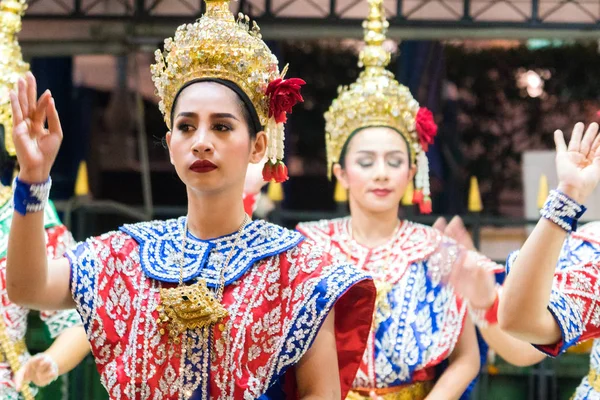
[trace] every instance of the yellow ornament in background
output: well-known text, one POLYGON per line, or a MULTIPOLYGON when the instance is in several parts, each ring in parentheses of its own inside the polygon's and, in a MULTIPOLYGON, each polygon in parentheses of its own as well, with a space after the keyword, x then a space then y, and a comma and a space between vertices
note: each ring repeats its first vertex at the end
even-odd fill
POLYGON ((75 187, 75 196, 85 196, 89 195, 89 184, 87 166, 86 162, 82 161, 79 166, 75 187))
POLYGON ((402 199, 401 203, 405 206, 409 206, 414 204, 413 200, 414 194, 414 184, 412 180, 411 180, 405 191, 405 193, 402 199))
POLYGON ((334 195, 334 201, 338 203, 343 203, 348 201, 348 198, 346 189, 341 185, 339 181, 337 181, 335 186, 334 195))
POLYGON ((281 183, 274 182, 270 182, 268 188, 268 193, 267 191, 268 197, 269 199, 274 202, 279 202, 283 201, 284 197, 282 185, 281 183))
POLYGON ((538 189, 537 202, 537 206, 538 210, 543 208, 547 198, 549 194, 548 181, 546 175, 542 175, 540 178, 538 189))
POLYGON ((468 201, 468 212, 481 212, 483 209, 482 202, 477 179, 475 176, 472 176, 470 180, 469 196, 468 201))
POLYGON ((588 340, 577 345, 569 348, 567 351, 568 353, 579 354, 587 354, 591 353, 591 352, 593 345, 594 340, 588 340))

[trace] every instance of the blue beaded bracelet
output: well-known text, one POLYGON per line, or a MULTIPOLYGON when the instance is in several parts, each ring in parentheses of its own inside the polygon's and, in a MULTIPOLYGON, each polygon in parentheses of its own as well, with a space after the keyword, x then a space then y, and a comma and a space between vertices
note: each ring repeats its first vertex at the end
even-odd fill
POLYGON ((52 182, 50 176, 47 181, 42 183, 30 184, 22 181, 17 178, 14 181, 13 186, 14 196, 13 198, 15 211, 24 216, 28 213, 34 213, 44 210, 49 198, 49 194, 52 182))
POLYGON ((578 219, 585 213, 586 207, 577 202, 558 190, 552 190, 549 195, 544 206, 540 211, 540 215, 554 223, 569 233, 575 231, 577 228, 578 219))

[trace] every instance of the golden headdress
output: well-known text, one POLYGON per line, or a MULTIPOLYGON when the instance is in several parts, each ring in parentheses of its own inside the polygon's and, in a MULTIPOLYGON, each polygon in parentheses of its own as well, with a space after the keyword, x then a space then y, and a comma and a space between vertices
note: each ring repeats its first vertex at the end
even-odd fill
POLYGON ((369 13, 367 19, 363 22, 365 47, 359 54, 359 67, 364 67, 355 83, 338 89, 339 94, 325 114, 326 126, 326 143, 328 162, 328 172, 330 178, 333 164, 338 163, 344 146, 354 132, 363 128, 381 126, 389 127, 399 132, 409 145, 410 159, 412 164, 416 163, 418 168, 415 180, 415 193, 414 202, 419 204, 422 212, 430 212, 431 205, 426 151, 437 131, 431 112, 425 108, 421 108, 408 89, 396 80, 393 73, 386 69, 391 59, 391 54, 383 47, 389 23, 386 19, 382 0, 369 0, 369 13))
POLYGON ((156 64, 152 65, 152 74, 157 93, 161 100, 159 106, 168 127, 172 129, 171 112, 176 95, 186 83, 200 79, 221 79, 234 83, 246 94, 256 111, 260 124, 265 130, 268 136, 268 146, 267 155, 269 159, 265 166, 264 175, 266 180, 274 179, 280 181, 287 179, 287 169, 283 163, 284 122, 293 105, 303 100, 299 92, 304 82, 300 79, 284 79, 286 68, 280 74, 277 59, 262 39, 259 28, 254 21, 250 27, 249 18, 241 14, 235 20, 229 9, 229 0, 206 0, 206 13, 194 23, 180 26, 173 37, 164 41, 164 52, 156 51, 156 64))
POLYGON ((21 20, 27 7, 25 0, 0 0, 0 123, 4 128, 4 136, 5 147, 9 155, 14 156, 16 153, 12 137, 12 115, 9 94, 10 90, 16 89, 18 81, 29 69, 29 65, 23 61, 21 50, 17 40, 17 33, 21 31, 22 24, 21 20))

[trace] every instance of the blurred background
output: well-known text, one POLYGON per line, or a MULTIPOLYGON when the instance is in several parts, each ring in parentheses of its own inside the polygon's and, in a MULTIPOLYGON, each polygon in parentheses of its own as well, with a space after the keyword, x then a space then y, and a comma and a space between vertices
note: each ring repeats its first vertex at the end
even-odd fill
MULTIPOLYGON (((559 128, 569 132, 576 121, 600 121, 600 0, 385 0, 390 27, 386 45, 394 55, 390 68, 421 104, 433 111, 440 129, 435 145, 429 149, 434 216, 422 217, 413 206, 403 206, 404 217, 431 224, 437 215, 463 215, 482 251, 502 263, 510 250, 520 247, 533 221, 537 220, 540 199, 555 185, 552 132, 559 128)), ((204 8, 200 0, 30 0, 20 40, 25 56, 38 80, 39 90, 51 89, 63 122, 64 141, 52 174, 52 196, 63 219, 78 240, 113 229, 126 222, 185 215, 185 192, 170 163, 162 142, 166 129, 159 112, 149 69, 154 52, 179 24, 199 18, 204 8)), ((286 129, 286 156, 291 179, 281 186, 267 186, 256 214, 291 228, 299 221, 347 215, 347 205, 326 176, 323 114, 337 93, 337 86, 353 82, 358 75, 357 56, 361 48, 361 21, 367 13, 366 0, 241 0, 230 4, 234 12, 242 11, 259 23, 263 36, 282 64, 290 63, 289 76, 301 77, 308 82, 303 91, 305 102, 295 108, 286 129)), ((473 399, 568 399, 588 368, 588 344, 556 360, 548 360, 531 368, 514 368, 491 354, 473 399)), ((98 381, 92 358, 71 374, 43 391, 39 399, 103 399, 108 398, 98 381)), ((46 333, 35 324, 28 340, 33 351, 47 346, 46 333)), ((600 219, 600 193, 596 193, 585 219, 600 219)))

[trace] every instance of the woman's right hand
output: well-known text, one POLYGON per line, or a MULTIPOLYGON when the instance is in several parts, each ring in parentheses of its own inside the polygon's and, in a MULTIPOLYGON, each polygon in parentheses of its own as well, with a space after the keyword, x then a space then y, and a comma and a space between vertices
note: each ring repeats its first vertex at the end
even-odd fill
POLYGON ((13 137, 20 169, 19 179, 29 183, 39 183, 47 180, 56 157, 63 137, 62 129, 54 100, 49 91, 44 92, 36 102, 37 83, 32 73, 28 72, 25 78, 21 78, 18 83, 18 94, 11 90, 10 95, 13 117, 13 137), (48 128, 44 127, 47 118, 48 128))
POLYGON ((584 134, 584 124, 580 122, 575 125, 571 138, 567 147, 562 131, 558 130, 555 132, 556 156, 556 167, 560 190, 583 205, 592 193, 600 181, 600 142, 599 125, 595 123, 590 124, 584 134))

